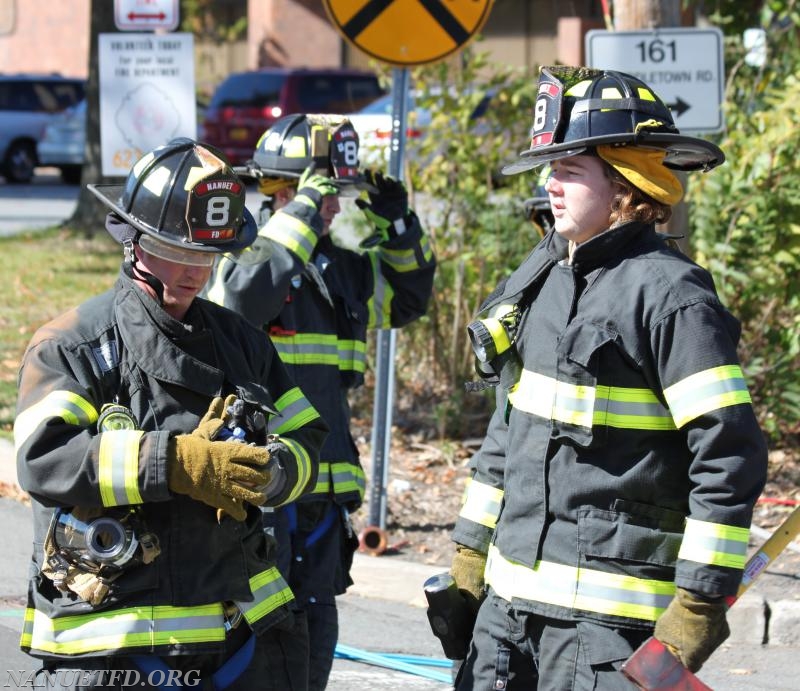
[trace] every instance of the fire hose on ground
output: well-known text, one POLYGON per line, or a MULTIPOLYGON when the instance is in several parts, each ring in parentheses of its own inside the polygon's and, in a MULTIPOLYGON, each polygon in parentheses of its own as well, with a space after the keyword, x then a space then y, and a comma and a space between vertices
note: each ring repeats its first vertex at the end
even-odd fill
POLYGON ((341 644, 337 644, 335 651, 335 657, 374 665, 427 678, 436 681, 451 684, 453 660, 395 653, 376 653, 341 644), (447 668, 447 672, 441 672, 430 668, 447 668))

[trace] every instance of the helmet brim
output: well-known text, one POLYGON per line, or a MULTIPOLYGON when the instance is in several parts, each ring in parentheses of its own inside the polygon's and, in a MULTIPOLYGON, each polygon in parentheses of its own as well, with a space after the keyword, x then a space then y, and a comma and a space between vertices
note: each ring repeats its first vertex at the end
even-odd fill
MULTIPOLYGON (((258 180, 266 177, 290 180, 298 180, 303 174, 288 171, 262 167, 252 161, 247 165, 233 168, 234 173, 243 178, 258 180)), ((363 190, 371 194, 378 194, 378 189, 367 182, 362 173, 355 178, 340 179, 331 178, 338 188, 340 196, 347 197, 358 197, 363 190)))
POLYGON ((650 132, 643 130, 636 134, 616 134, 585 138, 581 140, 546 146, 521 152, 519 159, 501 168, 501 174, 512 175, 539 167, 552 161, 580 154, 592 147, 603 145, 631 145, 661 149, 665 150, 664 166, 676 170, 684 171, 709 170, 725 162, 725 156, 721 149, 714 144, 703 139, 677 134, 650 132))
MULTIPOLYGON (((156 238, 160 241, 182 249, 219 254, 246 248, 255 241, 258 231, 258 226, 256 220, 247 208, 243 207, 243 223, 239 230, 235 241, 219 245, 211 246, 185 241, 180 242, 174 240, 165 234, 156 233, 134 216, 125 210, 120 203, 125 189, 125 184, 88 184, 86 188, 115 213, 123 219, 133 228, 156 238)), ((113 225, 107 224, 107 230, 116 241, 122 244, 130 239, 129 233, 113 225)))

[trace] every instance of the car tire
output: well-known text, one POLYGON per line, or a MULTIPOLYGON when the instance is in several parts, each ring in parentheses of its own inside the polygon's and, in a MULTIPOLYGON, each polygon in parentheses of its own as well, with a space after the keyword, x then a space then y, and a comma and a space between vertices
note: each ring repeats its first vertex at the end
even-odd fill
POLYGON ((69 165, 61 167, 60 172, 63 182, 70 185, 77 185, 81 183, 82 170, 82 166, 78 165, 69 165))
POLYGON ((6 178, 9 183, 27 183, 32 180, 37 162, 37 157, 35 147, 31 142, 13 142, 8 149, 3 164, 3 171, 6 178))

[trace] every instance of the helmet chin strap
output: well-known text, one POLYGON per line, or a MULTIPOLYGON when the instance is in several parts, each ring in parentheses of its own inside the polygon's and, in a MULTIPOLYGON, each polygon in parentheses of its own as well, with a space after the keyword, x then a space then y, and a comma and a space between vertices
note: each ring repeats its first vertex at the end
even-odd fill
POLYGON ((134 241, 128 240, 123 243, 125 260, 123 264, 123 270, 126 275, 133 280, 144 282, 154 291, 160 306, 164 307, 164 285, 159 279, 149 272, 145 270, 137 260, 134 245, 134 241))

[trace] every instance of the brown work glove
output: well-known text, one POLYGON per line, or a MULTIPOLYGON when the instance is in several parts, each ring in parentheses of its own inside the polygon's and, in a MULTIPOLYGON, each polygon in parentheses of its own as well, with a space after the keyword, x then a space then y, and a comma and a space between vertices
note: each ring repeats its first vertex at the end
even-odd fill
POLYGON ((681 588, 677 588, 676 594, 669 606, 656 622, 654 636, 660 641, 692 672, 697 672, 712 653, 728 638, 730 631, 726 618, 727 607, 723 598, 709 599, 681 588))
POLYGON ((476 614, 485 596, 484 583, 484 577, 487 555, 457 543, 456 551, 451 564, 450 573, 473 614, 476 614))
POLYGON ((246 518, 246 510, 242 502, 260 505, 266 501, 266 494, 263 488, 269 484, 270 473, 266 468, 270 455, 266 449, 248 445, 223 441, 213 441, 225 423, 226 404, 230 396, 224 401, 218 397, 213 400, 208 411, 191 435, 179 435, 170 439, 168 447, 168 486, 174 492, 187 495, 210 506, 222 510, 240 522, 246 518))
POLYGON ((212 400, 208 410, 198 424, 197 428, 192 433, 192 435, 201 437, 209 441, 215 440, 220 431, 227 422, 229 417, 228 408, 235 401, 236 397, 234 394, 229 394, 224 400, 220 397, 216 397, 212 400))

